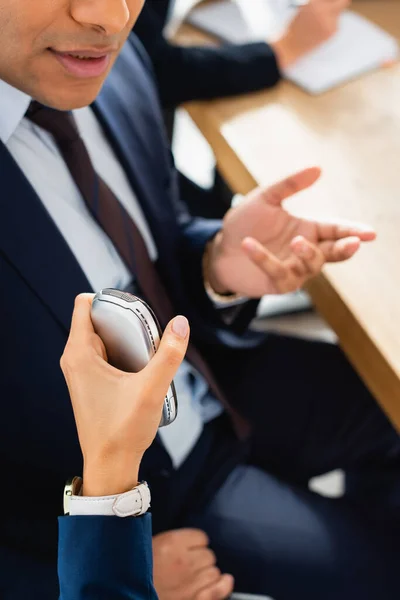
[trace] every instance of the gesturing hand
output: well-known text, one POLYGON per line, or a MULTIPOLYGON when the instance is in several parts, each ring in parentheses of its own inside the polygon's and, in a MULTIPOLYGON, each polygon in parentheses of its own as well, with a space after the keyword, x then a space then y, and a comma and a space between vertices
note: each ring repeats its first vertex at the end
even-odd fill
POLYGON ((286 293, 298 289, 309 279, 317 275, 325 262, 334 262, 343 261, 353 256, 363 242, 374 240, 376 236, 373 230, 369 227, 340 223, 326 223, 294 217, 281 206, 285 199, 311 186, 320 177, 320 168, 311 168, 298 173, 267 189, 258 188, 249 194, 243 203, 227 212, 223 224, 223 228, 209 246, 208 278, 212 288, 219 293, 239 293, 249 297, 258 298, 266 294, 286 293))
POLYGON ((155 437, 160 421, 164 398, 170 384, 185 355, 189 336, 189 326, 185 317, 177 317, 167 326, 156 354, 146 367, 138 373, 126 373, 118 370, 107 363, 106 351, 100 338, 93 330, 90 313, 93 295, 80 295, 76 300, 70 335, 60 363, 69 389, 84 460, 84 494, 90 496, 112 495, 125 492, 137 484, 139 467, 143 455, 155 437))

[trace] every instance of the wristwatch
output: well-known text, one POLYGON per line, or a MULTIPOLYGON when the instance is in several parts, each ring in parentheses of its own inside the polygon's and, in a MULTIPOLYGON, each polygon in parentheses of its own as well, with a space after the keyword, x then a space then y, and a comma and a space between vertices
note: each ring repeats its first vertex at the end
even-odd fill
POLYGON ((85 515, 117 516, 120 517, 136 517, 145 514, 150 506, 151 497, 149 488, 146 482, 142 482, 130 490, 124 493, 116 495, 99 497, 87 497, 81 495, 83 480, 79 477, 75 477, 70 481, 68 481, 64 489, 64 514, 72 516, 85 515))

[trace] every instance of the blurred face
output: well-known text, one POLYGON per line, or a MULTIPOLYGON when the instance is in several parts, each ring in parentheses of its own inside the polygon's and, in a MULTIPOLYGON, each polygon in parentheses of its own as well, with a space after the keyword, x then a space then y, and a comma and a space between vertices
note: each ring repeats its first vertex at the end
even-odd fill
POLYGON ((0 78, 46 105, 62 110, 69 110, 90 104, 98 94, 105 79, 130 32, 143 6, 144 0, 0 0, 0 25, 2 48, 0 54, 0 78))

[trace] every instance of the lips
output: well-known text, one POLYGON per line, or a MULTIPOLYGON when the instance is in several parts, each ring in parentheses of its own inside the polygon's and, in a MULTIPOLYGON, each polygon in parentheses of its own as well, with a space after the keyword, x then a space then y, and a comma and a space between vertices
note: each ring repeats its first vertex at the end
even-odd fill
POLYGON ((106 52, 87 50, 80 50, 69 52, 61 52, 50 49, 51 53, 66 70, 72 76, 80 78, 94 78, 102 76, 106 72, 110 62, 111 54, 110 50, 106 52))

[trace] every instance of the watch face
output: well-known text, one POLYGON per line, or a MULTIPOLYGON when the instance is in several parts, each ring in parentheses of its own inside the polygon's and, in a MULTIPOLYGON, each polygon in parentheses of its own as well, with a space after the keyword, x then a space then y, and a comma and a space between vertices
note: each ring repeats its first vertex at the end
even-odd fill
POLYGON ((72 495, 72 480, 71 482, 67 482, 67 483, 64 488, 63 503, 64 516, 65 515, 69 515, 69 506, 70 498, 72 495))
POLYGON ((74 477, 72 480, 68 480, 64 488, 63 503, 64 515, 69 515, 70 511, 70 504, 71 496, 79 494, 82 482, 82 479, 79 477, 74 477))

